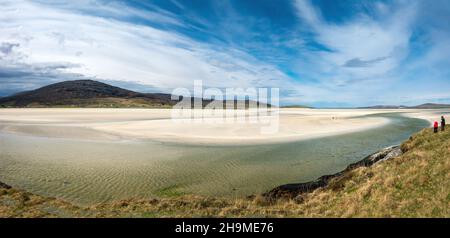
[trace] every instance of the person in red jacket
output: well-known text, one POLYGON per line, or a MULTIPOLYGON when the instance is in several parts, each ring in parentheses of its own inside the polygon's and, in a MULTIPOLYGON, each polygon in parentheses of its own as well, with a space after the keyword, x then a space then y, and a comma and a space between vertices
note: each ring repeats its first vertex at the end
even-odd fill
POLYGON ((439 125, 437 121, 435 121, 434 124, 434 133, 437 133, 438 131, 438 129, 439 125))

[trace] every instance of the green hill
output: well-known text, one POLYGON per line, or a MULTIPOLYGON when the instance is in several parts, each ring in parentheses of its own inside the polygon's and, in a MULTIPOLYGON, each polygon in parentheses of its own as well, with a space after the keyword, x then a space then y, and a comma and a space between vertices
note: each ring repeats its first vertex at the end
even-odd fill
POLYGON ((30 91, 22 92, 8 97, 0 98, 0 106, 5 107, 91 107, 95 108, 104 107, 102 108, 132 107, 139 108, 144 107, 148 108, 159 107, 170 107, 178 101, 171 101, 171 94, 149 93, 140 93, 116 87, 103 83, 91 80, 76 80, 62 82, 49 85, 30 91))
MULTIPOLYGON (((11 96, 0 98, 0 108, 171 108, 180 101, 178 100, 172 100, 172 94, 156 93, 140 93, 117 87, 93 80, 76 80, 61 82, 45 86, 34 90, 22 92, 11 96)), ((236 99, 234 100, 223 100, 222 103, 225 109, 229 103, 233 103, 235 109, 247 109, 250 107, 264 105, 271 108, 271 105, 258 102, 252 103, 249 99, 241 100, 236 99)), ((201 104, 204 107, 213 101, 204 97, 201 104)), ((191 107, 194 105, 194 98, 190 97, 191 107)))

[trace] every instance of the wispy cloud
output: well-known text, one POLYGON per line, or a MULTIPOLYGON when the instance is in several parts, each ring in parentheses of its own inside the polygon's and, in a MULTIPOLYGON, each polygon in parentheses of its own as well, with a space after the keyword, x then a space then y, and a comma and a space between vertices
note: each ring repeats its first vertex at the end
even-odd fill
POLYGON ((375 59, 369 60, 362 60, 359 58, 354 58, 345 62, 344 66, 347 67, 353 68, 364 67, 371 67, 375 64, 379 62, 381 62, 387 59, 389 57, 380 57, 375 59))
POLYGON ((0 57, 6 57, 10 54, 11 54, 14 47, 18 47, 21 45, 17 43, 2 42, 0 45, 0 52, 1 56, 0 57))
MULTIPOLYGON (((298 0, 296 5, 299 17, 307 24, 314 35, 314 40, 323 45, 330 50, 318 52, 311 57, 322 62, 315 65, 325 65, 319 70, 330 71, 335 75, 342 78, 352 79, 358 77, 365 78, 386 73, 398 66, 401 61, 408 55, 409 49, 409 42, 412 32, 412 26, 417 8, 414 4, 410 4, 394 9, 392 13, 388 14, 383 14, 383 20, 379 20, 367 15, 363 15, 356 16, 353 20, 340 24, 328 23, 321 16, 319 10, 315 8, 307 0, 298 0), (363 66, 367 69, 361 70, 356 68, 363 66), (370 65, 370 69, 366 68, 370 65)), ((322 80, 330 80, 328 77, 322 80)))
POLYGON ((305 104, 319 106, 358 106, 370 104, 401 104, 450 98, 449 69, 450 57, 449 2, 444 0, 424 1, 366 1, 333 3, 345 5, 339 16, 320 1, 299 0, 295 1, 263 1, 257 5, 249 1, 206 1, 201 3, 173 0, 164 2, 154 1, 105 1, 99 0, 65 1, 42 0, 36 1, 16 0, 0 0, 0 95, 34 87, 57 81, 79 78, 89 78, 113 82, 117 85, 129 85, 141 91, 160 91, 169 92, 176 87, 192 87, 194 80, 203 80, 205 86, 223 87, 280 87, 283 104, 305 104))
MULTIPOLYGON (((41 3, 33 3, 25 1, 10 1, 5 3, 0 17, 2 32, 0 42, 16 46, 16 58, 8 62, 2 61, 3 65, 17 63, 31 65, 54 64, 61 62, 69 62, 79 67, 68 67, 61 69, 64 73, 77 74, 93 78, 113 80, 131 80, 138 83, 167 90, 177 87, 192 87, 193 80, 203 80, 206 86, 225 87, 243 87, 276 85, 275 80, 287 80, 286 76, 274 66, 262 62, 243 51, 225 46, 215 45, 199 42, 176 32, 158 29, 149 25, 132 24, 126 21, 121 21, 116 18, 86 14, 83 9, 89 8, 85 4, 81 9, 74 5, 60 5, 54 6, 41 3), (22 60, 17 60, 19 54, 22 60)), ((120 16, 136 16, 137 10, 132 8, 119 8, 115 6, 99 7, 109 15, 120 16)), ((165 23, 173 23, 167 19, 159 17, 155 20, 161 20, 165 23)), ((97 7, 94 1, 89 7, 97 7)))
MULTIPOLYGON (((417 50, 412 44, 414 32, 418 30, 418 23, 420 11, 424 5, 419 1, 396 1, 389 4, 373 1, 365 5, 370 9, 370 14, 361 12, 350 19, 339 23, 326 21, 318 8, 312 5, 312 1, 304 0, 296 0, 295 6, 304 31, 311 33, 314 42, 323 46, 327 50, 313 51, 303 51, 307 59, 302 58, 299 63, 299 71, 305 75, 306 80, 311 79, 316 80, 318 85, 328 90, 322 94, 318 93, 311 98, 305 99, 312 102, 319 100, 332 101, 332 100, 350 102, 350 104, 369 104, 374 102, 385 103, 398 103, 405 102, 404 98, 391 96, 389 92, 399 85, 407 84, 408 79, 402 76, 408 67, 406 63, 417 50)), ((417 62, 436 68, 424 59, 417 59, 417 62)), ((401 91, 395 91, 399 95, 404 93, 401 91)), ((445 61, 449 62, 447 56, 445 61)))

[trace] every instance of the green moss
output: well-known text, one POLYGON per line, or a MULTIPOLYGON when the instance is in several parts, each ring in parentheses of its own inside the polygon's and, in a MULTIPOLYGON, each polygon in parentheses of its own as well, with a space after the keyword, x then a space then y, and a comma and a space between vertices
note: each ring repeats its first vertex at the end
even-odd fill
POLYGON ((182 185, 172 185, 155 191, 155 195, 161 197, 177 197, 181 196, 186 194, 185 193, 181 191, 180 192, 181 186, 182 185))
POLYGON ((156 218, 161 217, 161 214, 156 212, 145 212, 141 214, 142 218, 156 218))

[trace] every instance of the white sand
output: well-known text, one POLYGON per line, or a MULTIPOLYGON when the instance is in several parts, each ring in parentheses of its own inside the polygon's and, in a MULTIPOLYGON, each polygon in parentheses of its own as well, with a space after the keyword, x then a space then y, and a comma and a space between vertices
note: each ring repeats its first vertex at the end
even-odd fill
MULTIPOLYGON (((359 118, 355 117, 388 112, 401 112, 408 116, 424 119, 429 121, 438 120, 440 115, 434 110, 377 110, 343 109, 281 109, 277 120, 277 116, 268 116, 260 117, 258 122, 249 122, 248 118, 256 119, 254 112, 240 111, 250 117, 238 117, 247 118, 247 122, 239 122, 217 123, 217 118, 215 123, 205 120, 172 120, 170 109, 0 109, 0 131, 4 132, 37 136, 94 140, 124 140, 145 139, 183 143, 236 144, 272 143, 314 138, 370 129, 384 125, 390 121, 382 117, 359 118), (261 133, 261 128, 266 128, 270 125, 278 127, 277 133, 268 134, 261 133)), ((206 119, 216 118, 216 116, 207 115, 206 119)))
POLYGON ((450 117, 450 109, 434 109, 432 110, 422 110, 418 111, 416 110, 412 110, 411 112, 403 114, 406 116, 422 119, 427 121, 430 123, 430 127, 436 120, 440 125, 441 117, 442 116, 446 117, 447 121, 449 121, 450 117))

